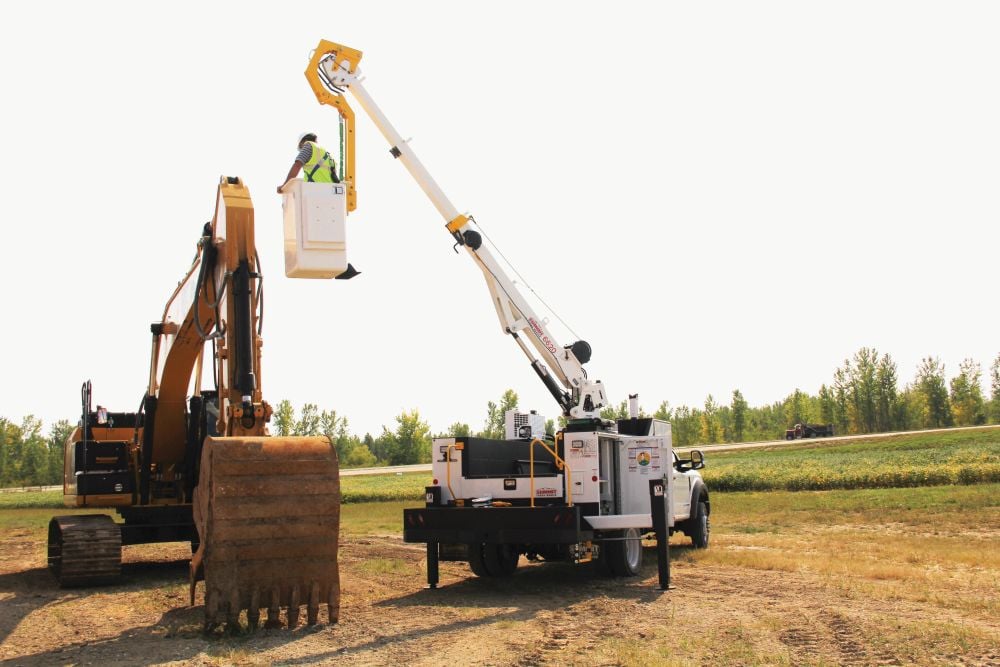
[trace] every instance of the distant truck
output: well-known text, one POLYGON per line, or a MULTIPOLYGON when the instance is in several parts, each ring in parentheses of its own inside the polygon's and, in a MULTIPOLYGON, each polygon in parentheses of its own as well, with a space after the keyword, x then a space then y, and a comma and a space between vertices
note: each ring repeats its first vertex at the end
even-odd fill
POLYGON ((829 437, 834 435, 834 429, 833 424, 803 424, 799 423, 792 428, 785 430, 785 439, 790 440, 802 438, 821 437, 829 437))

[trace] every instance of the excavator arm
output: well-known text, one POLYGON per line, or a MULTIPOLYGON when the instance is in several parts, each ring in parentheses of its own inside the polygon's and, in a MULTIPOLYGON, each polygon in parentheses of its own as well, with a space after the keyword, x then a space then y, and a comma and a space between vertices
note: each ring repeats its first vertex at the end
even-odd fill
POLYGON ((65 497, 72 506, 117 506, 122 522, 105 515, 54 516, 49 527, 49 567, 62 585, 88 585, 113 581, 120 573, 122 545, 189 540, 195 548, 190 565, 191 601, 194 605, 197 582, 204 580, 205 624, 209 630, 225 623, 235 632, 245 610, 247 625, 256 627, 267 608, 267 626, 296 625, 303 605, 309 625, 316 623, 323 604, 332 623, 339 615, 339 580, 337 560, 340 496, 336 449, 327 437, 270 436, 267 429, 272 409, 263 398, 261 386, 262 275, 254 242, 254 211, 249 192, 238 177, 222 177, 219 184, 213 220, 204 226, 194 261, 170 297, 159 321, 152 323, 152 358, 141 413, 99 415, 90 411, 90 383, 84 384, 83 420, 67 443, 65 497), (203 389, 201 380, 207 348, 212 351, 214 387, 203 389))
POLYGON ((459 212, 431 176, 408 143, 399 134, 369 94, 364 84, 359 65, 362 52, 323 39, 313 52, 305 74, 319 102, 335 107, 352 129, 348 135, 351 146, 348 168, 351 178, 349 188, 353 193, 353 114, 343 94, 349 90, 388 142, 391 154, 402 163, 445 220, 447 229, 457 243, 464 248, 483 273, 502 329, 513 338, 529 360, 533 369, 556 400, 566 417, 577 419, 599 419, 600 409, 607 404, 603 383, 589 379, 583 366, 591 357, 591 348, 584 340, 561 346, 548 329, 546 321, 537 315, 488 248, 483 245, 483 235, 473 217, 459 212))

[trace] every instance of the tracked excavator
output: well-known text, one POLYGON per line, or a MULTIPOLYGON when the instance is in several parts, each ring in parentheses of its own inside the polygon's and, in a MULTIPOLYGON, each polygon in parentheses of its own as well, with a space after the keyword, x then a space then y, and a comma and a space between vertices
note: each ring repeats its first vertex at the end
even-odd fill
POLYGON ((147 388, 137 412, 113 412, 93 407, 90 381, 82 389, 82 420, 65 444, 64 505, 74 508, 115 508, 118 520, 107 514, 77 514, 53 517, 48 530, 48 566, 62 586, 85 586, 112 582, 120 577, 122 546, 147 543, 190 541, 193 553, 190 565, 191 601, 194 605, 197 581, 204 580, 205 629, 240 626, 242 611, 250 628, 258 626, 266 609, 266 625, 296 627, 304 606, 308 624, 318 623, 322 606, 327 608, 326 619, 335 623, 339 614, 339 579, 337 559, 340 496, 337 452, 326 437, 274 437, 267 432, 272 407, 263 399, 261 376, 263 277, 255 247, 253 207, 249 192, 239 177, 221 177, 213 220, 204 226, 193 263, 169 298, 161 319, 151 324, 152 346, 147 388), (211 363, 212 387, 203 386, 202 375, 211 363))

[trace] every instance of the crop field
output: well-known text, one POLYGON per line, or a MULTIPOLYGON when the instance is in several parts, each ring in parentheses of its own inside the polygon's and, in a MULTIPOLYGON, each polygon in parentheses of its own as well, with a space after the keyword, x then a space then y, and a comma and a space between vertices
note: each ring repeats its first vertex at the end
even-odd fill
POLYGON ((911 434, 875 439, 860 437, 856 440, 826 443, 822 440, 798 441, 793 445, 715 453, 706 448, 706 468, 703 475, 710 488, 721 491, 861 489, 1000 482, 1000 432, 991 429, 981 431, 973 430, 945 433, 911 434))

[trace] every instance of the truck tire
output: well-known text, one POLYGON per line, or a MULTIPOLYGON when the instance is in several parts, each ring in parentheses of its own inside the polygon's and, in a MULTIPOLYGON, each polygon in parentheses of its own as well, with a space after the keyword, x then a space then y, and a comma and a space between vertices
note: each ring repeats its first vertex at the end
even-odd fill
POLYGON ((484 549, 485 545, 482 543, 472 543, 468 545, 468 560, 470 568, 475 575, 479 577, 488 577, 490 574, 486 566, 484 558, 484 549))
POLYGON ((509 577, 516 571, 519 559, 519 555, 517 550, 506 544, 485 544, 483 550, 485 567, 490 576, 497 577, 509 577))
POLYGON ((640 573, 642 562, 642 547, 640 530, 631 528, 624 531, 616 533, 611 541, 604 542, 600 551, 599 564, 602 572, 610 576, 621 577, 635 576, 640 573))
POLYGON ((696 505, 695 513, 689 520, 686 532, 689 534, 693 546, 700 549, 707 548, 709 543, 710 527, 709 516, 707 506, 704 501, 699 500, 696 505))

